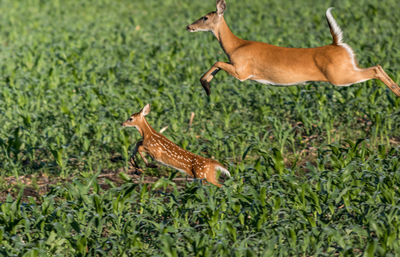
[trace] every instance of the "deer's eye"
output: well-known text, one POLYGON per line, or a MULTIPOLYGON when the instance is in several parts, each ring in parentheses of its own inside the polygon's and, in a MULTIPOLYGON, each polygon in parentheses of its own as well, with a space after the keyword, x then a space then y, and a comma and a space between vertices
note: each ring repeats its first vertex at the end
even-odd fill
POLYGON ((132 121, 134 119, 130 118, 129 121, 132 121))
POLYGON ((205 16, 201 19, 203 19, 203 21, 209 20, 207 19, 209 18, 205 16))

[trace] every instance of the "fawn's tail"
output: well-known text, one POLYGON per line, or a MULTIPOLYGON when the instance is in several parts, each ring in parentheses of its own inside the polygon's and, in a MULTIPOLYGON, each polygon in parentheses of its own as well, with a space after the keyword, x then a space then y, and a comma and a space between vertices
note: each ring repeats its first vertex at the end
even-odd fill
POLYGON ((225 168, 223 166, 217 165, 216 164, 215 169, 220 171, 225 175, 229 177, 231 176, 230 172, 225 168))

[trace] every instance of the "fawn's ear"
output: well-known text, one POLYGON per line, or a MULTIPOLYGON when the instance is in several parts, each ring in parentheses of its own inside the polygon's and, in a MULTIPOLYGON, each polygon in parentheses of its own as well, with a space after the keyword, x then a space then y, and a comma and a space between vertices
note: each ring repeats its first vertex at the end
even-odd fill
POLYGON ((226 8, 226 4, 225 0, 218 0, 216 1, 217 13, 219 16, 223 15, 226 8))
POLYGON ((145 116, 149 114, 150 112, 150 104, 146 104, 148 105, 144 106, 141 112, 141 115, 145 116))

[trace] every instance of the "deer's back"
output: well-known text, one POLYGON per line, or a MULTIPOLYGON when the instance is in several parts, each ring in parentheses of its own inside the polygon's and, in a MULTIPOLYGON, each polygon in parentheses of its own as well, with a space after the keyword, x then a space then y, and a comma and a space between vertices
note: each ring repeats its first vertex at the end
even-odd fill
POLYGON ((201 157, 183 149, 174 143, 169 140, 164 136, 159 134, 155 134, 144 142, 143 145, 148 153, 152 156, 153 159, 163 164, 180 170, 189 171, 193 170, 193 164, 195 164, 199 157, 201 157))

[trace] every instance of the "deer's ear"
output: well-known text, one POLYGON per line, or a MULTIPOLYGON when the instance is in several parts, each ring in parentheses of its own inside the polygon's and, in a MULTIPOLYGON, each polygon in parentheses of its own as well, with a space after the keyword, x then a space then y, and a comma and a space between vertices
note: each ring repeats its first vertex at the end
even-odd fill
POLYGON ((222 15, 223 15, 226 8, 226 4, 225 0, 217 0, 216 3, 217 10, 217 14, 221 16, 222 15))
POLYGON ((148 104, 144 106, 141 112, 141 115, 144 116, 148 115, 150 112, 150 104, 148 104))

